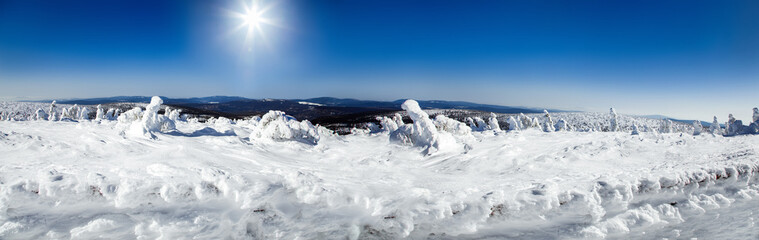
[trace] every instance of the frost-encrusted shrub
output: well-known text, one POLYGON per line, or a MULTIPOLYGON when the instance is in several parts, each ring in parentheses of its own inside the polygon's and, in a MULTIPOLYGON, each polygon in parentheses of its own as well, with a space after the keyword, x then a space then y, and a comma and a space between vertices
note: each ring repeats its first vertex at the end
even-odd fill
POLYGON ((465 124, 454 119, 448 118, 447 116, 440 114, 435 117, 434 123, 438 130, 447 132, 451 133, 455 135, 467 135, 471 134, 472 130, 470 127, 465 124))
POLYGON ((314 145, 318 143, 320 136, 319 134, 321 131, 307 120, 299 121, 281 111, 276 111, 272 110, 262 116, 260 120, 256 123, 250 136, 251 139, 265 139, 279 141, 297 141, 314 145))

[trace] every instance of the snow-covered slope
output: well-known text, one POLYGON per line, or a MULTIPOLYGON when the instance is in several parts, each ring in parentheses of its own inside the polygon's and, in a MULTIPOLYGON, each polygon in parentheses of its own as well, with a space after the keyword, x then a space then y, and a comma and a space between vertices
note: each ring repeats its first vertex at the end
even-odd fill
MULTIPOLYGON (((623 239, 697 238, 759 239, 759 137, 753 135, 729 137, 641 131, 639 135, 622 132, 543 131, 535 128, 507 132, 502 130, 464 131, 451 119, 439 118, 427 123, 420 109, 409 103, 408 111, 415 113, 415 126, 386 118, 386 125, 396 124, 394 131, 357 131, 354 135, 338 136, 321 127, 272 111, 264 118, 237 121, 221 118, 205 122, 172 120, 175 128, 149 127, 152 120, 161 118, 153 112, 135 114, 130 121, 0 121, 0 239, 374 239, 551 239, 604 238, 623 239), (130 134, 135 126, 150 134, 130 134), (404 135, 410 142, 397 139, 404 135)), ((625 120, 621 117, 618 124, 624 129, 625 120)))

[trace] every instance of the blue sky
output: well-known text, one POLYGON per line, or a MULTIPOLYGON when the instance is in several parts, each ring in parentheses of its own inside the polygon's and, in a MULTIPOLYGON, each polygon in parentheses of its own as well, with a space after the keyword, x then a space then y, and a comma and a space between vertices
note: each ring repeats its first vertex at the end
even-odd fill
POLYGON ((662 114, 680 118, 708 120, 715 114, 723 121, 732 112, 740 119, 749 120, 751 108, 759 104, 759 1, 458 1, 448 0, 426 1, 331 0, 319 1, 257 1, 260 6, 270 8, 262 16, 276 24, 260 24, 262 30, 246 40, 246 27, 235 30, 244 21, 234 16, 233 12, 245 12, 241 1, 189 1, 93 0, 77 1, 0 0, 0 96, 7 98, 62 98, 125 95, 160 95, 176 97, 235 95, 256 98, 303 98, 325 96, 380 100, 392 100, 401 98, 461 100, 493 104, 607 112, 608 106, 629 114, 662 114))

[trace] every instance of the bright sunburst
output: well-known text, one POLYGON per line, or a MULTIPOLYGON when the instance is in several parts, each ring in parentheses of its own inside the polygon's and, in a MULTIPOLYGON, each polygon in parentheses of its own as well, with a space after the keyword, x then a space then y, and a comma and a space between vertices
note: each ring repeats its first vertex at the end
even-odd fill
POLYGON ((278 26, 273 19, 268 17, 267 14, 273 5, 269 4, 269 5, 262 6, 259 1, 255 0, 245 1, 241 2, 244 11, 236 12, 231 12, 234 17, 239 19, 240 23, 235 29, 235 31, 246 29, 245 46, 248 50, 251 50, 255 40, 259 39, 266 45, 267 45, 265 33, 263 29, 264 25, 278 26))

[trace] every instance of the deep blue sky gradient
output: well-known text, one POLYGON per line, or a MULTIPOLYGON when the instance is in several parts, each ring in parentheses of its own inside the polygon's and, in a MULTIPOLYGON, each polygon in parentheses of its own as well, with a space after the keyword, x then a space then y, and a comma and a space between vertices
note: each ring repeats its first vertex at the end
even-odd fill
POLYGON ((31 98, 96 97, 118 95, 161 95, 179 97, 218 95, 236 95, 257 98, 301 98, 327 96, 385 100, 404 98, 462 100, 494 104, 601 111, 613 106, 623 113, 638 114, 658 113, 676 117, 709 120, 713 114, 724 120, 729 112, 748 121, 751 108, 759 104, 759 1, 458 1, 448 0, 426 1, 331 0, 319 1, 260 1, 261 5, 273 7, 265 16, 276 20, 280 27, 264 25, 265 37, 255 36, 254 44, 244 44, 245 31, 232 31, 241 22, 228 13, 243 11, 239 1, 177 1, 76 0, 68 1, 0 0, 0 96, 31 98))

